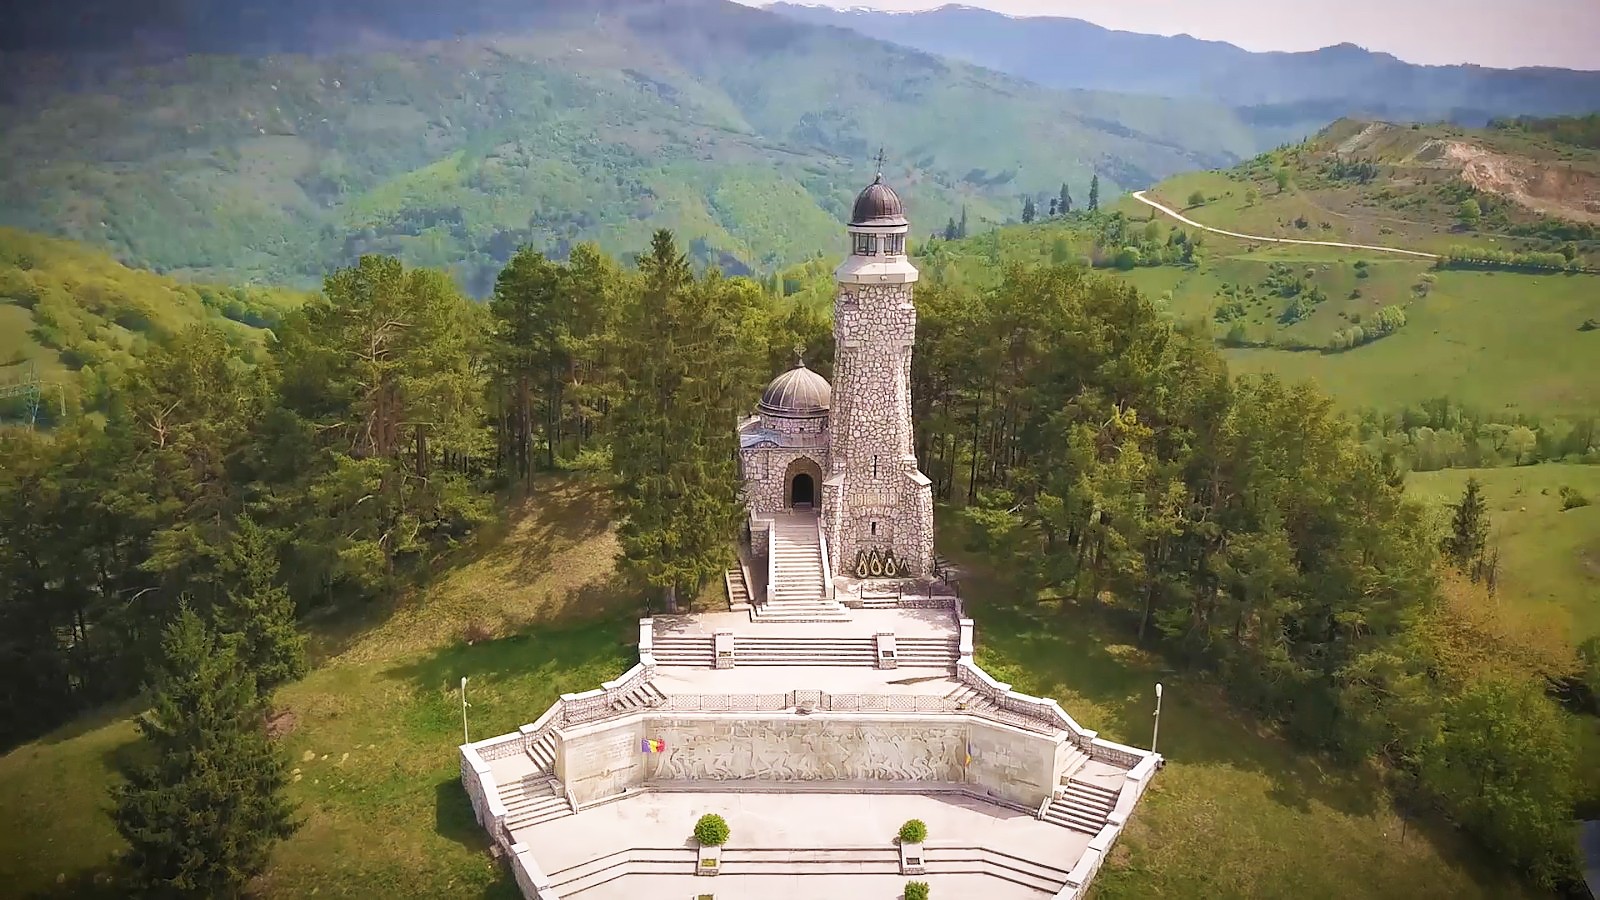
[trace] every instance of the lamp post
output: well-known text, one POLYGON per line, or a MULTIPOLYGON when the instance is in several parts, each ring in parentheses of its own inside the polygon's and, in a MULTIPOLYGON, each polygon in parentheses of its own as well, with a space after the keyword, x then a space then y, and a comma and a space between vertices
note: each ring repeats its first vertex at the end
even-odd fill
POLYGON ((467 715, 468 704, 466 699, 465 692, 468 680, 468 676, 462 676, 460 683, 460 688, 462 707, 464 744, 471 742, 468 734, 467 715))
POLYGON ((1154 715, 1154 730, 1152 740, 1151 752, 1155 754, 1159 733, 1159 720, 1161 709, 1161 702, 1163 691, 1162 683, 1156 683, 1155 688, 1156 703, 1154 715))

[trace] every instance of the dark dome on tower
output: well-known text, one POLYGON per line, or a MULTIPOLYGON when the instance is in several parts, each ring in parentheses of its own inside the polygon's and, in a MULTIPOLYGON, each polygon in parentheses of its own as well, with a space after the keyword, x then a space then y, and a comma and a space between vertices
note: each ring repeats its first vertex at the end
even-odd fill
POLYGON ((808 368, 802 362, 773 379, 763 392, 758 408, 763 413, 784 418, 813 418, 827 415, 831 404, 831 387, 826 379, 808 368))
POLYGON ((855 202, 850 222, 850 226, 884 227, 907 226, 909 221, 905 217, 903 203, 897 194, 882 182, 881 173, 875 181, 859 194, 855 202))

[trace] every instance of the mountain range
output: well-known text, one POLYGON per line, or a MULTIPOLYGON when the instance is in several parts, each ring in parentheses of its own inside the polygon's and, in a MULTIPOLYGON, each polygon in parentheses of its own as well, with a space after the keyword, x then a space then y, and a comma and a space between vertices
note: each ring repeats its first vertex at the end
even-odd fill
POLYGON ((1248 124, 1288 140, 1308 136, 1335 119, 1348 116, 1403 121, 1447 121, 1478 126, 1492 118, 1519 115, 1568 115, 1600 110, 1600 73, 1540 67, 1503 70, 1470 65, 1422 66, 1346 43, 1308 52, 1250 52, 1231 44, 1179 35, 1170 37, 1111 30, 1082 20, 1062 17, 1017 17, 957 4, 913 14, 780 3, 765 7, 799 21, 842 28, 1025 78, 1038 84, 1064 89, 1088 89, 1198 99, 1234 107, 1248 124))
POLYGON ((448 267, 480 295, 511 252, 525 242, 560 255, 575 241, 595 240, 619 255, 643 248, 653 228, 673 227, 698 259, 733 271, 764 270, 835 248, 850 198, 872 177, 872 156, 887 150, 885 174, 911 198, 918 235, 932 234, 967 209, 975 227, 1018 216, 1022 197, 1070 186, 1081 199, 1097 174, 1106 198, 1183 170, 1233 163, 1260 150, 1263 137, 1219 104, 1043 87, 1012 76, 721 0, 462 0, 453 4, 352 0, 333 11, 311 0, 123 4, 89 0, 68 16, 47 4, 8 33, 13 49, 0 54, 0 222, 104 245, 125 262, 203 279, 307 284, 364 252, 393 252, 413 263, 448 267))

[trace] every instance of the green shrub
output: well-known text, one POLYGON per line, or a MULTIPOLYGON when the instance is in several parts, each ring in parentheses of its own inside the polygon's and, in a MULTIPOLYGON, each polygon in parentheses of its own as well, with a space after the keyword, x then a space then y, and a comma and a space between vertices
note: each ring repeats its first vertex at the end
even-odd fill
POLYGON ((899 839, 901 843, 921 843, 926 839, 927 831, 925 823, 917 818, 906 821, 899 830, 899 839))
POLYGON ((929 896, 929 886, 926 882, 914 881, 907 883, 904 893, 904 900, 928 900, 929 896))
POLYGON ((712 847, 721 846, 727 842, 730 836, 730 829, 725 819, 721 815, 708 813, 702 816, 697 822, 694 828, 694 837, 701 846, 712 847))
POLYGON ((1559 490, 1562 501, 1562 510, 1565 511, 1590 505, 1591 500, 1576 489, 1569 486, 1562 486, 1559 490))

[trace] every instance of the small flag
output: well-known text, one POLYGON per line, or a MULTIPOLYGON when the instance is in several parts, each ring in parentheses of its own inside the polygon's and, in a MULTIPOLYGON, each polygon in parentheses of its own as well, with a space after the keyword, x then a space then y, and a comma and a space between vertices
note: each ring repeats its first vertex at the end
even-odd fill
POLYGON ((973 758, 973 748, 969 741, 967 745, 965 760, 965 765, 970 766, 973 758))
POLYGON ((666 746, 664 741, 659 739, 641 739, 641 753, 650 754, 658 754, 664 752, 666 746))

